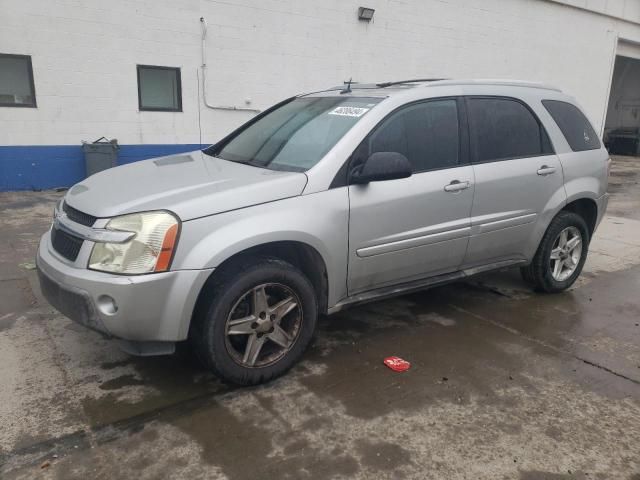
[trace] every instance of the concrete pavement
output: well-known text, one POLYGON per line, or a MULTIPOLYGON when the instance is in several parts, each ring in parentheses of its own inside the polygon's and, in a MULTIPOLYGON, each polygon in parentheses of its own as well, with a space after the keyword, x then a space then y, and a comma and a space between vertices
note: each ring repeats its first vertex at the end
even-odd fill
POLYGON ((465 282, 355 308, 322 320, 314 343, 301 364, 280 380, 256 388, 234 389, 226 386, 182 356, 141 358, 126 356, 112 343, 62 317, 41 299, 32 261, 39 236, 49 227, 53 203, 62 194, 53 192, 5 193, 0 196, 0 479, 53 478, 228 478, 233 480, 258 478, 302 478, 565 479, 640 479, 640 159, 616 158, 611 180, 612 197, 608 214, 593 240, 584 273, 571 291, 557 295, 537 295, 524 286, 515 271, 496 272, 465 282), (413 363, 409 371, 399 375, 382 366, 382 358, 397 354, 413 363))

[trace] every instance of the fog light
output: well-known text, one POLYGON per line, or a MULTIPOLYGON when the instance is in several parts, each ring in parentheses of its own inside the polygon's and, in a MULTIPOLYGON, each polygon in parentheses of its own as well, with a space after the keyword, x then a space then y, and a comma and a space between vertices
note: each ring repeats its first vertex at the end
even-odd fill
POLYGON ((103 314, 111 316, 117 313, 118 308, 116 303, 114 299, 108 295, 102 295, 97 299, 96 303, 98 308, 103 314))

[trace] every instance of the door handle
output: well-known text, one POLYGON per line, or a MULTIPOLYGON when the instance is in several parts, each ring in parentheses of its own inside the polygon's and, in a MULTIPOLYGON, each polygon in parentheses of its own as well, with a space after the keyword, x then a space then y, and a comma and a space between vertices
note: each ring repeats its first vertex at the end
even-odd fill
POLYGON ((461 182, 458 180, 453 180, 452 182, 444 187, 444 191, 447 192, 452 192, 454 193, 459 192, 466 189, 470 187, 470 182, 468 181, 461 182))
POLYGON ((555 173, 556 169, 555 167, 550 167, 546 165, 542 165, 537 171, 537 175, 544 176, 549 175, 555 173))

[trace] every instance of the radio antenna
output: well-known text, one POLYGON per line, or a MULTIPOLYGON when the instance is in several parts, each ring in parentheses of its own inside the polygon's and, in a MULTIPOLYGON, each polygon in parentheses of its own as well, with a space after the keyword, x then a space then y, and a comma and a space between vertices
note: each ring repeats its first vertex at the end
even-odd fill
POLYGON ((343 94, 350 93, 352 92, 351 87, 352 81, 352 77, 350 77, 349 81, 342 82, 346 85, 346 88, 344 89, 339 93, 343 94))

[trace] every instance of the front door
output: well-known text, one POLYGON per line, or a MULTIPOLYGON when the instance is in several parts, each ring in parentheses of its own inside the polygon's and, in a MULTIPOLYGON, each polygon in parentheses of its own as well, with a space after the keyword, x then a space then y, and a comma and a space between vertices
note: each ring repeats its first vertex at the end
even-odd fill
POLYGON ((458 100, 447 98, 426 101, 401 108, 384 120, 363 142, 352 157, 353 165, 363 161, 372 153, 386 151, 398 152, 406 156, 412 165, 414 174, 409 178, 349 186, 350 213, 349 226, 349 262, 348 285, 350 295, 363 291, 457 270, 464 258, 467 247, 474 187, 473 169, 466 163, 467 153, 460 139, 462 128, 459 118, 458 100))

